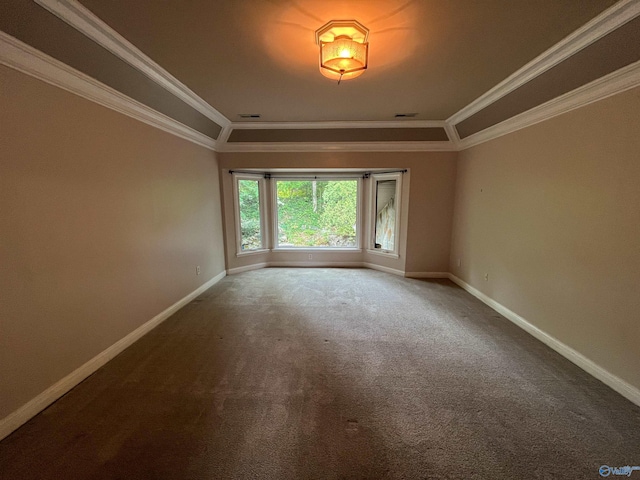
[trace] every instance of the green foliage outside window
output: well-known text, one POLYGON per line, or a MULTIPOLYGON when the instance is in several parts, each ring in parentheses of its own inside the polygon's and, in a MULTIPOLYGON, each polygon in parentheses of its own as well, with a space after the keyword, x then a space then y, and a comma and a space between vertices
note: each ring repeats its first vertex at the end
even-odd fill
POLYGON ((241 234, 241 246, 242 250, 247 250, 262 248, 260 212, 260 204, 259 185, 257 180, 238 180, 238 187, 241 234))
POLYGON ((356 247, 357 197, 357 180, 328 181, 320 180, 277 180, 278 223, 278 246, 313 247, 323 246, 332 247, 356 247))

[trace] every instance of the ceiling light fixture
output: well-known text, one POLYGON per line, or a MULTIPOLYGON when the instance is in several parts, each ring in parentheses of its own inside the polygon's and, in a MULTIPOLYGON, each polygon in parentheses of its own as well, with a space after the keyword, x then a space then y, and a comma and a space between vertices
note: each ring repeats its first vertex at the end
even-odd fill
POLYGON ((315 31, 316 43, 320 49, 320 71, 325 77, 340 81, 344 79, 350 79, 358 77, 368 68, 368 41, 369 30, 361 24, 355 20, 332 20, 315 31))

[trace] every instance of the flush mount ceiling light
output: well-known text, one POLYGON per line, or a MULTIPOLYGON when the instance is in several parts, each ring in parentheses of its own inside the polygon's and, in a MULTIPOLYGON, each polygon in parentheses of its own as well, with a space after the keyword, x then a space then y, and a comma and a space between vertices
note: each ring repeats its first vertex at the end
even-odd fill
POLYGON ((325 77, 339 81, 358 77, 367 69, 368 59, 368 41, 369 30, 357 21, 353 20, 333 20, 318 29, 315 33, 316 43, 320 48, 320 71, 325 77))

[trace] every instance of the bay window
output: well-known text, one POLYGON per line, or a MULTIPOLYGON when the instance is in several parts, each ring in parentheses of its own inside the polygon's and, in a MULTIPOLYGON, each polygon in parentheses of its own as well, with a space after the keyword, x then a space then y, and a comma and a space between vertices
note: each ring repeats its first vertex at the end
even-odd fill
POLYGON ((265 208, 265 182, 263 177, 248 175, 234 175, 234 189, 236 221, 236 228, 237 250, 238 254, 260 251, 266 249, 265 208))
POLYGON ((359 214, 358 209, 359 179, 330 179, 320 178, 302 179, 274 179, 275 185, 274 192, 275 228, 276 236, 273 248, 358 248, 358 220, 359 214))
POLYGON ((371 225, 368 249, 371 253, 379 253, 397 258, 399 249, 400 219, 402 172, 371 175, 371 225))
POLYGON ((388 173, 375 173, 312 175, 266 172, 259 174, 233 172, 235 205, 237 256, 268 251, 299 251, 307 249, 358 251, 365 248, 372 253, 398 258, 399 247, 402 171, 388 173), (368 198, 367 219, 361 216, 361 208, 364 198, 368 198))

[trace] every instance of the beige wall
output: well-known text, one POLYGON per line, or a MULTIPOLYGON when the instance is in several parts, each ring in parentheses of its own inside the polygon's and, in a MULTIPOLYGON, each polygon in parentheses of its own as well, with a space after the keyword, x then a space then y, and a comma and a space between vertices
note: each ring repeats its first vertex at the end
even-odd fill
POLYGON ((539 124, 461 152, 459 157, 451 264, 451 272, 546 332, 634 386, 640 388, 640 117, 640 89, 635 89, 539 124))
POLYGON ((237 258, 230 169, 304 168, 409 169, 403 194, 404 230, 398 260, 369 254, 314 252, 314 262, 369 262, 409 273, 449 271, 619 377, 640 389, 640 187, 640 89, 630 91, 462 152, 417 152, 227 153, 216 155, 212 152, 9 69, 0 66, 0 344, 0 420, 8 414, 225 269, 224 241, 228 270, 261 262, 308 262, 307 253, 273 253, 237 258), (196 264, 202 267, 202 276, 195 276, 196 264))
POLYGON ((221 182, 224 195, 224 212, 228 270, 264 262, 308 262, 308 255, 304 253, 271 252, 237 258, 235 254, 235 224, 232 183, 228 170, 283 168, 336 169, 350 168, 367 169, 409 169, 403 180, 403 205, 401 213, 406 231, 402 234, 399 260, 366 253, 328 252, 313 252, 313 261, 324 262, 366 262, 397 270, 411 272, 447 272, 448 265, 455 178, 455 152, 410 152, 405 153, 373 152, 332 152, 280 153, 220 153, 221 182))
POLYGON ((8 414, 224 270, 223 244, 217 161, 212 152, 5 67, 0 67, 0 352, 0 419, 8 414), (202 267, 202 275, 195 276, 196 264, 202 267))

